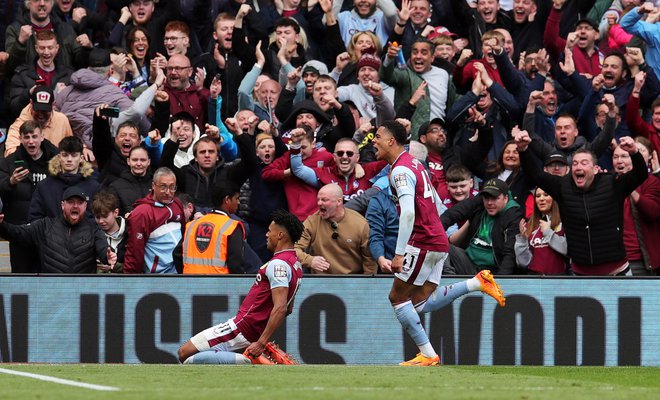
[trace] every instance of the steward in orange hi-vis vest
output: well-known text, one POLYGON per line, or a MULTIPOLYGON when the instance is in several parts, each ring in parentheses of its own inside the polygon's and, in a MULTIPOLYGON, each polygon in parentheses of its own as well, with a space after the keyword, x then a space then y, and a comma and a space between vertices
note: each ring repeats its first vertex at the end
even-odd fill
POLYGON ((228 266, 228 253, 232 251, 243 251, 242 243, 245 238, 245 231, 241 222, 233 219, 221 211, 215 211, 187 224, 183 246, 183 274, 229 274, 231 270, 239 269, 243 266, 228 266), (241 244, 240 249, 232 249, 228 242, 230 236, 240 228, 241 244))

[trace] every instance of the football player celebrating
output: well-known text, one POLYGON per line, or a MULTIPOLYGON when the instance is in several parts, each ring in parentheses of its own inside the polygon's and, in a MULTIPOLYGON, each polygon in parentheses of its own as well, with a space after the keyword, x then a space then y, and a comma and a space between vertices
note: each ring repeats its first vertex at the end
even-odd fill
POLYGON ((420 321, 419 313, 431 312, 449 304, 457 298, 471 291, 481 290, 496 299, 501 307, 506 303, 501 290, 488 270, 482 270, 475 277, 459 283, 438 288, 444 263, 449 253, 449 243, 440 219, 441 201, 433 187, 427 171, 420 162, 403 149, 407 139, 406 129, 397 121, 385 121, 377 131, 373 143, 378 160, 386 160, 392 166, 389 178, 391 187, 400 216, 400 220, 395 255, 384 269, 396 275, 389 295, 389 299, 398 320, 417 345, 420 352, 415 358, 399 364, 405 366, 428 366, 440 364, 440 359, 433 347, 420 321))
MULTIPOLYGON (((275 212, 266 236, 268 249, 274 253, 272 259, 259 270, 257 277, 247 296, 241 304, 235 317, 225 322, 207 329, 197 334, 183 344, 178 351, 179 361, 185 364, 248 364, 255 360, 262 364, 264 349, 275 351, 268 341, 281 324, 286 316, 291 313, 295 295, 301 283, 303 273, 293 245, 301 236, 304 228, 299 219, 291 213, 280 210, 275 212)), ((266 354, 277 361, 277 354, 266 354)))

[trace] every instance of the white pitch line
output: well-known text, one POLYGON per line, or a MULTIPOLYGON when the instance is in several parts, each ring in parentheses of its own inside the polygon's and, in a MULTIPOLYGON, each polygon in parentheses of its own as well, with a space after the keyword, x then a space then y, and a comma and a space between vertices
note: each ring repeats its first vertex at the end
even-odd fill
POLYGON ((66 385, 101 391, 119 391, 120 389, 116 387, 99 385, 80 382, 43 375, 1 368, 0 369, 0 373, 20 376, 51 382, 66 385))

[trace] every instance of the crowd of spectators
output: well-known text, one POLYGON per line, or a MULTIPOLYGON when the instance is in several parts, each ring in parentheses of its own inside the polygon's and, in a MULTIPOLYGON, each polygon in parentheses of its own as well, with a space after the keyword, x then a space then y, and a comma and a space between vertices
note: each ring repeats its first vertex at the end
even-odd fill
POLYGON ((0 194, 3 205, 0 234, 9 241, 13 273, 252 273, 271 258, 266 238, 273 211, 287 208, 305 224, 295 251, 309 274, 376 274, 392 260, 400 222, 388 180, 389 165, 377 157, 372 141, 383 121, 397 120, 409 134, 409 152, 430 171, 429 196, 436 191, 443 204, 441 219, 451 243, 445 274, 473 274, 485 268, 496 274, 659 275, 660 267, 660 1, 611 0, 5 0, 0 23, 0 84, 5 96, 0 96, 0 194))

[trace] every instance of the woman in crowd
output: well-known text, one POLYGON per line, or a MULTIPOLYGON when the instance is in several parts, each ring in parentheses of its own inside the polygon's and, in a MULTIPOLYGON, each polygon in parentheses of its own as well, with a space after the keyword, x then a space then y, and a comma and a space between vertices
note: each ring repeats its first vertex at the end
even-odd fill
POLYGON ((566 274, 567 270, 567 242, 562 227, 558 204, 554 202, 553 198, 540 188, 536 188, 534 192, 535 201, 533 214, 528 222, 521 218, 520 223, 520 234, 516 235, 516 242, 514 248, 518 267, 527 268, 530 273, 543 275, 566 274))

